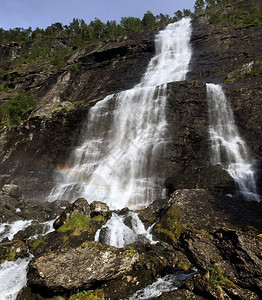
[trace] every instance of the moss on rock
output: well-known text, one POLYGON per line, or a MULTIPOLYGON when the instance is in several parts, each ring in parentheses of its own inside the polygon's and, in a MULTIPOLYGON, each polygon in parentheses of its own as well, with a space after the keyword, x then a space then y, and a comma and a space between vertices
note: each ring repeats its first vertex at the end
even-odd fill
POLYGON ((160 222, 156 224, 155 229, 155 231, 157 235, 162 237, 162 239, 168 241, 166 242, 170 242, 173 246, 176 245, 180 236, 186 229, 185 225, 181 223, 182 218, 181 215, 180 211, 176 208, 174 207, 170 207, 165 215, 161 218, 160 222))
POLYGON ((68 300, 100 300, 104 299, 104 293, 102 289, 97 289, 99 290, 91 291, 82 291, 78 293, 71 296, 68 300))

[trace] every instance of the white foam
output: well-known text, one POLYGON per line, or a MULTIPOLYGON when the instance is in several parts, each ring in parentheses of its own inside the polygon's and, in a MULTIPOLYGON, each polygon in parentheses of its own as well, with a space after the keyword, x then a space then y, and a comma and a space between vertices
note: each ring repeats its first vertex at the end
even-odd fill
POLYGON ((118 215, 113 213, 111 218, 109 219, 107 223, 103 225, 101 229, 97 231, 95 238, 96 241, 100 241, 101 243, 111 245, 117 247, 124 247, 137 241, 147 242, 151 243, 155 243, 157 241, 154 241, 151 232, 151 226, 147 230, 144 226, 142 222, 139 218, 137 213, 129 211, 127 215, 118 215), (125 222, 129 222, 129 226, 126 225, 125 222))
POLYGON ((1 242, 4 238, 8 238, 11 241, 16 233, 21 230, 25 230, 27 227, 31 225, 32 221, 33 220, 28 220, 22 221, 24 220, 20 220, 12 223, 4 223, 0 224, 0 240, 1 242))
POLYGON ((32 257, 22 259, 20 258, 13 262, 14 261, 5 261, 4 263, 0 264, 0 299, 3 300, 15 300, 18 293, 25 285, 26 287, 27 279, 27 267, 29 263, 29 262, 32 257))
POLYGON ((129 298, 129 300, 142 300, 156 298, 160 296, 163 292, 168 292, 176 290, 180 286, 182 281, 188 278, 193 276, 193 274, 189 274, 175 273, 177 274, 173 274, 167 275, 158 279, 157 281, 152 284, 141 290, 138 290, 134 295, 129 298))

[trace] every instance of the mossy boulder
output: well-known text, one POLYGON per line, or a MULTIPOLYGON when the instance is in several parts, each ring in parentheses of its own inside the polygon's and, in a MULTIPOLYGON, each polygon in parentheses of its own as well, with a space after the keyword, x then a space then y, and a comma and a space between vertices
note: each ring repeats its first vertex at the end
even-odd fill
POLYGON ((83 245, 88 241, 93 241, 96 233, 98 229, 99 229, 107 222, 108 218, 101 214, 95 214, 92 218, 90 212, 91 212, 88 202, 83 198, 79 198, 68 208, 67 208, 57 220, 54 225, 56 229, 55 231, 50 233, 39 239, 32 241, 30 247, 32 253, 36 256, 42 255, 43 253, 55 251, 63 251, 83 245))
POLYGON ((0 263, 1 263, 7 260, 8 261, 14 261, 19 258, 23 258, 29 256, 28 249, 27 247, 22 241, 18 240, 14 240, 12 241, 4 241, 0 243, 0 263))
POLYGON ((177 244, 179 240, 180 235, 186 230, 186 225, 181 222, 182 220, 181 214, 179 210, 176 208, 171 206, 165 213, 157 224, 155 225, 154 230, 158 237, 168 242, 177 248, 177 244))
POLYGON ((77 214, 78 215, 80 214, 87 217, 90 217, 90 211, 91 213, 90 207, 86 199, 82 198, 78 198, 72 205, 66 208, 59 218, 57 218, 53 225, 54 228, 57 229, 61 226, 63 225, 71 218, 75 215, 77 214))

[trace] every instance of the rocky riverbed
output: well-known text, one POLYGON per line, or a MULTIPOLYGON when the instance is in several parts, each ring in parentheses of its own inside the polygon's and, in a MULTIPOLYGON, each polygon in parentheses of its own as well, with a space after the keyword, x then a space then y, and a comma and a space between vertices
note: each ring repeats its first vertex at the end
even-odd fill
MULTIPOLYGON (((173 192, 169 200, 157 200, 147 208, 138 212, 146 228, 153 225, 152 232, 155 242, 147 243, 140 241, 118 248, 94 241, 95 232, 105 224, 112 214, 107 205, 100 202, 87 203, 82 197, 66 208, 63 202, 42 203, 42 206, 27 205, 28 215, 40 220, 16 233, 11 241, 6 238, 1 241, 1 261, 28 257, 30 252, 34 256, 30 261, 27 274, 27 286, 20 291, 17 299, 58 299, 76 299, 71 296, 79 293, 92 295, 98 299, 128 299, 136 292, 148 286, 166 275, 182 273, 190 275, 178 284, 178 289, 162 293, 159 299, 258 299, 262 296, 261 283, 262 262, 261 258, 262 206, 258 203, 248 202, 235 198, 231 195, 225 196, 202 189, 179 189, 173 192), (45 214, 38 211, 49 211, 49 218, 57 217, 53 224, 53 231, 41 236, 42 222, 47 219, 45 214)), ((114 213, 127 214, 127 209, 114 213)), ((19 218, 24 214, 21 209, 19 218)), ((18 200, 9 195, 9 199, 18 200)), ((126 225, 132 227, 127 221, 126 225)))

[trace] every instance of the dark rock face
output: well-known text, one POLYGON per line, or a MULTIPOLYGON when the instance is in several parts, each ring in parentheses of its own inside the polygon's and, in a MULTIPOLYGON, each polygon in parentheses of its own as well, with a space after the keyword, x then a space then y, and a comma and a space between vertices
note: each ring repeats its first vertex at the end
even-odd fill
POLYGON ((210 164, 208 152, 210 145, 208 130, 208 123, 206 91, 206 87, 205 83, 198 81, 185 81, 179 82, 169 83, 167 87, 167 95, 166 116, 168 125, 167 130, 167 142, 166 152, 162 155, 162 159, 159 163, 160 172, 163 177, 167 178, 165 184, 170 195, 175 189, 186 188, 206 188, 226 193, 234 193, 235 185, 231 177, 223 170, 218 166, 213 166, 210 164))
MULTIPOLYGON (((222 21, 217 24, 210 24, 211 13, 207 11, 193 20, 193 31, 191 43, 193 51, 193 56, 190 65, 189 79, 202 80, 206 82, 223 84, 228 100, 231 104, 239 130, 244 139, 248 144, 253 154, 256 158, 261 159, 261 153, 262 137, 261 132, 262 120, 258 113, 262 109, 260 100, 262 93, 261 89, 262 73, 261 75, 262 65, 260 61, 262 37, 261 33, 262 27, 252 25, 248 26, 228 24, 227 14, 233 10, 233 5, 228 5, 227 7, 217 8, 216 13, 224 17, 226 21, 222 21)), ((242 1, 242 3, 247 9, 252 1, 242 1)), ((234 7, 242 4, 235 2, 234 7)))
POLYGON ((22 194, 26 197, 32 197, 37 196, 38 199, 45 195, 50 191, 52 180, 52 170, 56 169, 60 165, 68 158, 69 154, 77 143, 81 131, 80 126, 87 113, 86 109, 78 109, 68 112, 62 111, 55 114, 52 119, 35 117, 31 119, 25 124, 20 127, 13 127, 1 133, 1 137, 0 141, 2 149, 1 154, 1 174, 0 181, 1 185, 10 183, 20 185, 22 194))

